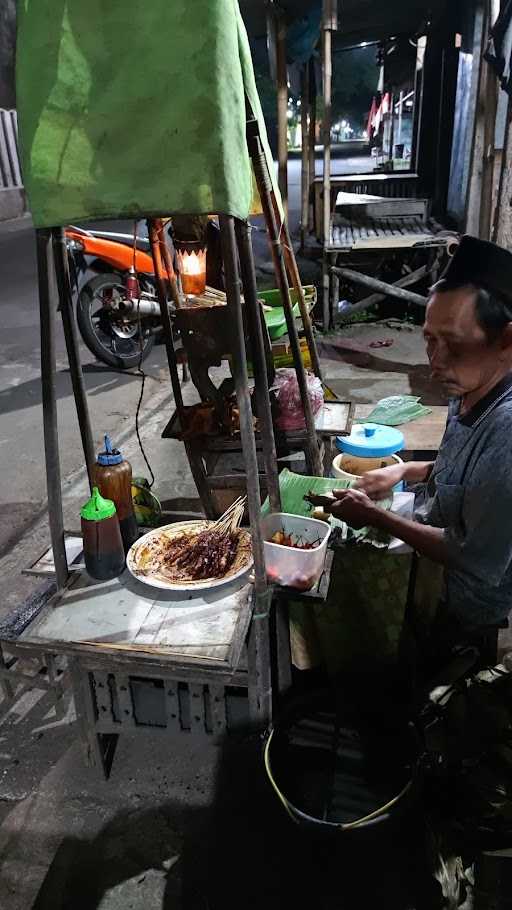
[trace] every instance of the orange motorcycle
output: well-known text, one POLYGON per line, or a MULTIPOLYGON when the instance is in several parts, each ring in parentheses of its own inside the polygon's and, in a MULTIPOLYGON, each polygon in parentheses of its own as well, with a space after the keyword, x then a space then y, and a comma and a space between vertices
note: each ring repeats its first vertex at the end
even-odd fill
POLYGON ((83 340, 91 352, 104 363, 118 369, 131 369, 148 355, 161 329, 159 305, 157 299, 153 263, 147 237, 133 235, 99 230, 86 230, 70 225, 65 231, 72 281, 77 293, 77 321, 83 340))

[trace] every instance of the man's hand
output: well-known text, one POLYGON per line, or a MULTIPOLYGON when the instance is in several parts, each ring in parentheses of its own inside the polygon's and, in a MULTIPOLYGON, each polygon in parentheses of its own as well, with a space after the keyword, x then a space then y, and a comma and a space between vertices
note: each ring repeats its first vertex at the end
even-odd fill
POLYGON ((366 526, 382 530, 408 544, 419 553, 442 565, 452 566, 454 562, 452 548, 447 545, 444 529, 428 526, 400 516, 376 506, 368 496, 360 491, 349 488, 349 490, 332 490, 335 503, 328 508, 335 517, 344 521, 356 531, 366 526))
POLYGON ((359 530, 371 524, 378 509, 366 494, 357 490, 351 489, 348 490, 333 490, 333 495, 337 501, 330 510, 334 517, 346 522, 352 529, 359 530))
POLYGON ((396 464, 383 468, 368 472, 357 480, 355 488, 365 493, 372 499, 377 500, 385 498, 390 494, 394 486, 405 480, 409 483, 419 483, 428 481, 433 466, 433 462, 409 462, 396 464))
POLYGON ((355 484, 354 488, 361 491, 372 499, 377 500, 385 498, 389 495, 392 489, 403 480, 405 473, 406 465, 399 463, 386 467, 370 471, 359 478, 355 484))

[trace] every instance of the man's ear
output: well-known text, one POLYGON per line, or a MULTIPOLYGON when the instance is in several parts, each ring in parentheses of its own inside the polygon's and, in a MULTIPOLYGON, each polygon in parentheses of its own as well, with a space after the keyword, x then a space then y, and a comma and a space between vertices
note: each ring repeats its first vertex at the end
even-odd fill
POLYGON ((509 322, 504 329, 500 335, 500 346, 503 351, 508 353, 512 353, 512 322, 509 322))

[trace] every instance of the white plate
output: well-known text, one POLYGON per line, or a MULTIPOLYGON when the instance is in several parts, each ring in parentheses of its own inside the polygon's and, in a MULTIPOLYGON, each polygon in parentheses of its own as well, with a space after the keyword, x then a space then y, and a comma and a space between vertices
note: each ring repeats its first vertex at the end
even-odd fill
MULTIPOLYGON (((214 521, 200 520, 193 520, 174 523, 152 530, 134 543, 127 554, 126 563, 128 570, 134 578, 143 583, 162 590, 182 592, 209 590, 229 583, 246 574, 253 564, 252 552, 242 566, 220 578, 209 579, 200 579, 196 581, 184 582, 174 582, 155 577, 145 575, 137 568, 136 557, 138 549, 145 544, 164 533, 168 536, 174 537, 186 531, 200 531, 214 524, 214 521)), ((242 533, 250 540, 250 535, 248 531, 241 529, 242 533)))

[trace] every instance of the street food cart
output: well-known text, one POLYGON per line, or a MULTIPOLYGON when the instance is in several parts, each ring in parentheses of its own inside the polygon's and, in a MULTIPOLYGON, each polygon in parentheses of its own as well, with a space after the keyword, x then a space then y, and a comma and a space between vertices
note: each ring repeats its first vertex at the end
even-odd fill
MULTIPOLYGON (((273 589, 267 584, 260 522, 262 498, 248 376, 248 338, 259 416, 258 445, 262 450, 270 509, 280 511, 280 492, 265 349, 248 222, 255 176, 267 228, 305 420, 302 438, 313 472, 323 474, 317 434, 288 286, 294 287, 313 370, 320 373, 309 313, 277 192, 245 32, 236 3, 199 1, 192 16, 189 3, 160 0, 140 10, 138 24, 126 15, 123 0, 114 0, 102 14, 102 42, 97 41, 100 25, 81 3, 62 5, 45 0, 21 9, 18 45, 18 105, 24 178, 37 235, 44 433, 50 527, 57 591, 19 637, 1 642, 0 682, 7 697, 19 681, 53 689, 58 703, 68 676, 72 683, 81 735, 89 760, 108 774, 118 734, 128 729, 221 733, 230 728, 230 692, 246 688, 252 722, 260 728, 268 723, 276 690, 289 686, 290 666, 286 627, 272 611, 273 589), (177 364, 173 319, 184 303, 165 241, 162 216, 218 214, 225 281, 226 341, 236 393, 254 563, 253 575, 215 589, 189 593, 155 592, 126 572, 117 579, 99 584, 67 564, 62 504, 56 392, 55 328, 57 312, 61 312, 84 455, 90 479, 94 459, 93 434, 81 367, 63 224, 94 218, 147 218, 171 384, 179 419, 186 422, 177 364), (25 656, 30 658, 35 674, 26 672, 25 656)), ((308 597, 325 597, 325 577, 308 597)), ((190 461, 201 496, 203 481, 190 461)), ((347 406, 342 429, 347 428, 350 415, 347 406)))

